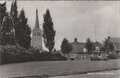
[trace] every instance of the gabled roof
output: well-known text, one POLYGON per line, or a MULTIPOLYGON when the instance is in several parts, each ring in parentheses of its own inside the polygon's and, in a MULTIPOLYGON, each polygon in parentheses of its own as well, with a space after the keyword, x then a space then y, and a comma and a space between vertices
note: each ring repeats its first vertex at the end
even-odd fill
POLYGON ((116 51, 120 51, 120 38, 110 38, 110 41, 113 42, 113 43, 115 47, 116 51))
POLYGON ((71 53, 75 52, 73 53, 83 52, 84 46, 85 48, 85 43, 75 42, 71 42, 70 44, 72 45, 73 49, 71 52, 71 53))
POLYGON ((110 38, 111 41, 115 42, 119 42, 120 44, 120 38, 110 38))
POLYGON ((101 43, 97 42, 93 42, 93 45, 98 47, 101 48, 102 48, 102 47, 101 43))
MULTIPOLYGON (((70 44, 72 45, 73 49, 70 53, 79 53, 83 52, 83 50, 85 47, 85 43, 83 42, 78 42, 76 38, 73 43, 72 41, 70 44)), ((96 46, 100 47, 101 49, 102 45, 98 42, 93 42, 93 45, 96 46)))

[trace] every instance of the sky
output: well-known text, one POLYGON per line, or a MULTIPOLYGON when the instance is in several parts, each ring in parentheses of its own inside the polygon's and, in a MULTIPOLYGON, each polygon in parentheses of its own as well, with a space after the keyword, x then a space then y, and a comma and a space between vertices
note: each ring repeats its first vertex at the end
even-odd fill
MULTIPOLYGON (((26 16, 28 19, 28 23, 32 30, 35 25, 35 12, 37 8, 38 10, 40 27, 42 30, 43 18, 43 14, 45 14, 47 8, 48 10, 49 8, 54 25, 54 29, 56 30, 55 43, 55 47, 56 49, 60 49, 61 41, 62 43, 63 38, 66 38, 70 41, 68 42, 73 42, 75 37, 76 38, 77 38, 79 42, 85 42, 88 37, 93 41, 97 41, 102 42, 107 36, 116 37, 120 37, 120 1, 17 1, 18 8, 19 12, 21 9, 24 9, 26 14, 26 16), (96 32, 96 37, 95 34, 95 30, 96 32)), ((11 1, 7 1, 7 11, 11 10, 10 9, 11 1)), ((43 46, 44 48, 44 45, 43 46)))

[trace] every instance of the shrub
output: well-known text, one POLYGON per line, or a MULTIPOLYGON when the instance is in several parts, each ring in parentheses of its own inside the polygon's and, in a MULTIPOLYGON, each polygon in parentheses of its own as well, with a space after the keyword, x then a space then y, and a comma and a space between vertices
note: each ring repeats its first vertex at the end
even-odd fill
MULTIPOLYGON (((1 59, 2 57, 2 64, 13 63, 25 62, 30 61, 50 61, 50 57, 48 56, 50 56, 49 52, 45 51, 41 51, 38 49, 32 47, 27 50, 26 49, 22 47, 17 45, 18 46, 9 45, 5 45, 7 46, 0 46, 0 53, 2 54, 1 59)), ((59 53, 56 53, 52 54, 52 59, 53 61, 58 60, 66 60, 66 58, 59 53)))
POLYGON ((67 60, 67 58, 63 56, 59 53, 54 54, 52 56, 52 60, 57 61, 63 60, 67 60))
POLYGON ((39 59, 40 51, 39 49, 32 47, 30 47, 27 51, 31 56, 32 59, 30 60, 37 61, 39 59))
POLYGON ((31 55, 34 57, 34 61, 48 61, 52 60, 50 61, 61 60, 68 60, 66 58, 59 53, 58 52, 53 54, 52 55, 53 56, 51 56, 48 51, 43 51, 36 48, 35 48, 32 47, 28 49, 28 52, 32 54, 31 55), (51 57, 51 58, 50 60, 50 55, 51 57))
POLYGON ((2 63, 6 64, 7 63, 13 63, 22 62, 31 61, 32 58, 31 57, 32 55, 28 52, 27 51, 27 50, 20 46, 16 46, 8 45, 7 46, 1 47, 2 53, 2 63))
POLYGON ((109 54, 108 58, 111 59, 117 59, 117 55, 115 54, 109 54))

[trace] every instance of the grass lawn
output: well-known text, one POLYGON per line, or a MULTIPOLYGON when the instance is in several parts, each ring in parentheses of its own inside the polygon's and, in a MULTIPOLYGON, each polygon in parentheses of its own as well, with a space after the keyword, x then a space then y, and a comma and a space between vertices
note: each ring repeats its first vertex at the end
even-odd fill
POLYGON ((107 61, 51 61, 35 62, 28 62, 24 63, 10 64, 0 65, 0 78, 16 77, 23 76, 28 76, 37 75, 42 76, 40 75, 45 76, 57 76, 61 75, 76 74, 91 72, 96 71, 107 70, 114 69, 118 69, 120 66, 120 60, 109 60, 107 61))

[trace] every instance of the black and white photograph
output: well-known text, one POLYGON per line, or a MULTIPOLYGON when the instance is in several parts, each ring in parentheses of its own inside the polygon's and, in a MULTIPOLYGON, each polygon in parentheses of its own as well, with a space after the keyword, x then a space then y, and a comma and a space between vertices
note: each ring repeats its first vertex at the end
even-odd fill
POLYGON ((120 78, 120 1, 118 0, 79 0, 0 0, 0 78, 120 78))

